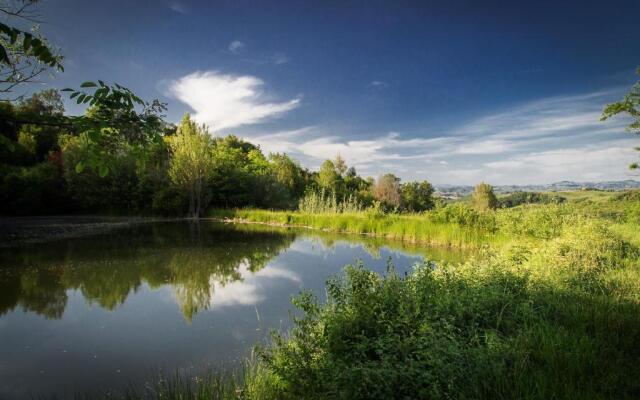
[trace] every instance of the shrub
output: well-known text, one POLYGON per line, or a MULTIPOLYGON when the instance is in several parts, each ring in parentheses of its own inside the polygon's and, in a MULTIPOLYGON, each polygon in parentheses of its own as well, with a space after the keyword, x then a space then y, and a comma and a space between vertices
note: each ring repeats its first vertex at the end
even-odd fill
POLYGON ((483 213, 461 202, 457 202, 438 207, 427 214, 428 218, 432 221, 438 223, 453 223, 462 226, 471 227, 483 230, 491 231, 495 231, 496 225, 495 215, 492 213, 483 213))
POLYGON ((499 199, 499 206, 503 208, 510 208, 525 204, 558 204, 566 202, 567 198, 557 195, 552 195, 544 193, 534 192, 515 192, 499 199))
POLYGON ((482 211, 493 210, 497 208, 498 202, 493 190, 492 186, 488 184, 483 182, 476 186, 472 195, 473 205, 477 210, 482 211))

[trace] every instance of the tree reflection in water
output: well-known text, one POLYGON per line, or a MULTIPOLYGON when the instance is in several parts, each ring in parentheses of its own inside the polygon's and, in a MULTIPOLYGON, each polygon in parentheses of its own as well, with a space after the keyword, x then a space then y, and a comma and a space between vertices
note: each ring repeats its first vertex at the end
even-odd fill
POLYGON ((0 254, 0 316, 20 306, 26 311, 33 312, 54 319, 61 318, 66 306, 68 290, 78 290, 90 304, 96 304, 110 311, 124 303, 128 296, 145 284, 154 289, 166 285, 171 286, 185 318, 189 321, 198 311, 210 308, 217 289, 243 279, 243 275, 260 271, 271 259, 290 246, 295 238, 294 233, 233 227, 212 223, 159 223, 120 230, 109 234, 3 250, 0 254))
POLYGON ((167 284, 171 287, 184 316, 189 322, 198 311, 208 309, 217 302, 228 301, 247 304, 256 296, 250 284, 241 284, 245 279, 259 272, 263 277, 276 276, 296 280, 291 274, 274 268, 261 271, 273 258, 291 246, 297 236, 316 240, 319 246, 330 248, 339 242, 360 246, 374 257, 378 257, 382 247, 425 257, 432 260, 463 261, 469 254, 447 248, 429 248, 422 245, 389 241, 378 238, 342 235, 324 232, 289 229, 256 225, 229 225, 207 221, 198 223, 155 223, 125 228, 106 234, 0 250, 0 316, 20 306, 24 310, 55 319, 61 318, 67 304, 67 290, 78 290, 89 304, 96 304, 107 310, 114 310, 144 284, 155 290, 167 284), (233 291, 225 290, 225 297, 216 299, 216 294, 231 285, 233 291))

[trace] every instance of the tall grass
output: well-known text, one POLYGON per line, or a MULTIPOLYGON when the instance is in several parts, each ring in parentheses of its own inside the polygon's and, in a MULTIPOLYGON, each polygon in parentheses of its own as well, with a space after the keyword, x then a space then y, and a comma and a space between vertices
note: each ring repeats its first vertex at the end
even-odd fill
MULTIPOLYGON (((433 245, 450 246, 465 248, 478 248, 487 243, 498 243, 505 238, 496 229, 495 213, 480 213, 465 205, 460 203, 419 214, 386 214, 375 208, 370 208, 363 211, 352 211, 346 206, 338 206, 339 212, 272 211, 252 209, 238 209, 234 210, 224 209, 212 210, 208 216, 217 219, 303 227, 328 231, 368 235, 390 239, 433 245)), ((304 206, 303 209, 312 209, 318 202, 317 197, 312 197, 308 202, 313 206, 304 206)), ((331 210, 333 206, 330 202, 324 205, 331 210)))
POLYGON ((365 208, 361 201, 360 202, 356 196, 351 195, 339 200, 335 193, 327 194, 324 189, 319 192, 311 191, 299 200, 298 210, 303 213, 315 214, 330 213, 356 213, 364 211, 365 208))
POLYGON ((257 210, 215 210, 209 216, 219 219, 229 219, 250 222, 296 226, 336 232, 370 235, 390 239, 433 245, 464 247, 479 247, 490 240, 495 240, 499 237, 485 230, 472 227, 461 226, 457 224, 448 222, 434 221, 423 215, 373 215, 365 213, 341 214, 328 213, 324 214, 313 214, 297 212, 284 212, 257 210))

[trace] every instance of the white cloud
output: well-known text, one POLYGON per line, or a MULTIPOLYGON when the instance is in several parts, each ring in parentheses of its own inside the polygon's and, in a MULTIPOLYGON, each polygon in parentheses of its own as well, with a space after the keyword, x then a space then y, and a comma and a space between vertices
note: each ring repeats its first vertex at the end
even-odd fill
POLYGON ((231 53, 236 54, 240 54, 245 47, 245 45, 242 41, 238 40, 234 40, 228 45, 228 49, 231 53))
POLYGON ((387 171, 398 172, 403 179, 429 179, 439 183, 461 183, 470 184, 484 179, 496 184, 521 183, 538 183, 561 180, 625 179, 629 176, 625 166, 637 156, 632 149, 634 140, 627 138, 623 127, 628 123, 623 119, 603 123, 599 119, 603 104, 618 96, 615 89, 575 96, 554 97, 535 101, 501 112, 479 118, 433 138, 406 138, 396 133, 356 140, 345 136, 325 135, 319 126, 267 135, 261 135, 256 138, 264 149, 275 148, 307 161, 307 165, 315 168, 325 159, 334 157, 338 152, 363 173, 374 176, 387 171))
POLYGON ((376 88, 384 88, 388 87, 388 83, 379 80, 375 80, 371 82, 370 81, 370 86, 376 88))
POLYGON ((194 72, 171 83, 169 91, 171 95, 188 105, 194 111, 193 116, 196 121, 207 124, 215 133, 223 129, 246 125, 257 124, 281 115, 298 107, 301 99, 297 98, 285 102, 277 103, 265 101, 269 97, 262 90, 264 83, 260 78, 247 75, 243 76, 228 74, 222 74, 216 71, 209 71, 205 72, 194 72))
MULTIPOLYGON (((372 176, 387 172, 395 172, 405 180, 427 179, 437 183, 471 184, 483 179, 495 184, 536 183, 563 180, 623 179, 627 177, 627 164, 634 159, 633 145, 623 128, 629 121, 618 119, 604 123, 599 120, 602 106, 620 95, 615 89, 574 96, 560 96, 533 101, 504 111, 484 116, 441 132, 433 137, 408 137, 395 132, 380 135, 326 134, 331 128, 315 126, 273 132, 255 131, 245 136, 268 152, 285 152, 302 161, 305 166, 316 169, 324 159, 333 158, 339 153, 362 174, 372 176)), ((253 76, 224 75, 214 71, 192 73, 171 84, 171 94, 192 107, 196 121, 207 123, 216 131, 227 128, 260 123, 288 112, 299 106, 300 98, 278 103, 265 100, 273 97, 262 93, 263 81, 253 76)))
POLYGON ((188 14, 189 11, 185 4, 175 1, 169 3, 169 7, 171 10, 180 14, 188 14))
POLYGON ((528 183, 541 183, 560 180, 557 176, 561 175, 563 180, 585 181, 619 179, 630 179, 629 171, 624 167, 638 156, 632 147, 634 140, 616 140, 607 142, 605 146, 592 145, 530 153, 512 157, 499 161, 493 161, 483 164, 496 179, 505 176, 520 176, 528 183), (534 171, 535 177, 531 176, 534 171))

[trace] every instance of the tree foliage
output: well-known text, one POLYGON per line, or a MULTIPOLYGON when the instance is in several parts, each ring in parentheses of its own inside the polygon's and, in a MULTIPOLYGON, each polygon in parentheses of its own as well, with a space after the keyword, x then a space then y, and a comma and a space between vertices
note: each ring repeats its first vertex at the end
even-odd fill
POLYGON ((494 193, 492 186, 484 182, 477 185, 476 186, 472 195, 473 205, 477 210, 482 211, 494 210, 498 207, 498 202, 497 198, 494 193))
POLYGON ((372 189, 373 197, 382 204, 390 208, 396 208, 400 207, 401 203, 400 180, 399 178, 392 174, 384 174, 384 175, 379 176, 372 189))
POLYGON ((339 186, 340 175, 334 163, 330 160, 325 160, 321 166, 318 175, 317 181, 319 186, 323 189, 329 192, 338 192, 339 186))
MULTIPOLYGON (((33 81, 37 76, 50 69, 63 72, 62 57, 39 33, 38 26, 34 24, 30 31, 19 29, 6 23, 0 22, 0 93, 10 93, 19 85, 33 81)), ((5 15, 10 22, 36 22, 37 14, 34 10, 38 0, 10 0, 0 2, 0 15, 5 15)))
POLYGON ((168 138, 168 142, 171 153, 171 160, 168 172, 172 182, 187 192, 189 197, 189 211, 188 215, 194 218, 199 218, 202 214, 208 203, 210 195, 207 191, 207 183, 213 174, 214 160, 211 154, 213 150, 213 143, 206 127, 198 125, 190 118, 189 114, 185 114, 177 130, 176 134, 168 138))
MULTIPOLYGON (((629 93, 626 94, 622 100, 615 103, 609 104, 604 108, 601 119, 603 121, 608 119, 615 115, 624 114, 630 116, 632 120, 628 127, 629 131, 636 134, 640 134, 640 81, 638 81, 632 88, 629 93)), ((630 169, 636 169, 640 168, 640 164, 636 162, 630 164, 630 169)), ((640 75, 640 67, 638 67, 637 74, 640 75)), ((640 151, 640 147, 636 147, 635 150, 640 151)))
POLYGON ((435 205, 433 197, 434 189, 432 185, 427 181, 420 182, 408 182, 401 185, 401 200, 403 209, 410 212, 419 212, 428 210, 433 208, 435 205))

